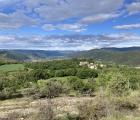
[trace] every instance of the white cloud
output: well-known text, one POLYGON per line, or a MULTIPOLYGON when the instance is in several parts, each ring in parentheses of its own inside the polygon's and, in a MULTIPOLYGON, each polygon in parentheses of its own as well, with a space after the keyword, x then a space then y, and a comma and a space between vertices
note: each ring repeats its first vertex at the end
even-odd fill
POLYGON ((46 19, 48 21, 59 21, 64 20, 69 18, 78 17, 83 17, 96 15, 100 14, 111 13, 114 11, 118 10, 123 4, 123 1, 125 0, 117 0, 117 3, 116 0, 83 0, 49 0, 45 3, 49 5, 48 6, 46 5, 40 6, 34 10, 41 16, 41 17, 46 19))
POLYGON ((125 47, 140 46, 140 36, 132 34, 105 34, 103 35, 86 35, 84 36, 80 35, 62 36, 38 36, 40 35, 32 36, 14 36, 0 35, 0 48, 3 49, 32 49, 51 50, 87 50, 95 48, 110 47, 125 47))
POLYGON ((85 24, 92 24, 101 22, 106 21, 106 20, 115 18, 119 16, 119 14, 97 14, 99 15, 89 16, 84 18, 80 20, 80 23, 85 24))
POLYGON ((23 26, 28 26, 26 25, 31 26, 32 26, 36 24, 37 22, 37 21, 29 17, 28 17, 21 12, 15 12, 10 14, 0 13, 0 28, 4 29, 2 28, 9 28, 7 29, 11 28, 9 29, 14 28, 19 28, 23 26))
POLYGON ((135 14, 140 13, 140 2, 134 2, 126 6, 127 8, 128 13, 129 11, 129 15, 131 15, 135 14))
POLYGON ((115 29, 125 30, 134 29, 140 29, 140 24, 130 24, 126 25, 122 25, 114 26, 115 29))
POLYGON ((2 0, 4 1, 0 1, 0 28, 6 28, 4 29, 11 28, 19 28, 23 26, 29 26, 36 25, 36 23, 38 27, 43 26, 43 28, 51 29, 60 29, 61 26, 61 30, 66 30, 78 32, 85 30, 81 24, 79 22, 80 20, 86 23, 95 22, 99 21, 100 22, 119 16, 115 13, 119 10, 118 9, 122 7, 124 0, 113 0, 11 0, 2 0), (68 23, 63 24, 63 21, 71 18, 75 18, 75 19, 74 23, 69 25, 68 23), (4 12, 8 10, 8 13, 4 12), (55 23, 56 24, 58 25, 56 27, 55 23))
POLYGON ((77 32, 81 32, 87 29, 83 28, 86 26, 79 24, 59 24, 55 25, 51 24, 45 24, 43 27, 43 29, 47 30, 45 31, 54 30, 63 30, 77 32))
POLYGON ((12 36, 0 36, 0 43, 12 42, 10 41, 14 40, 14 37, 12 36))

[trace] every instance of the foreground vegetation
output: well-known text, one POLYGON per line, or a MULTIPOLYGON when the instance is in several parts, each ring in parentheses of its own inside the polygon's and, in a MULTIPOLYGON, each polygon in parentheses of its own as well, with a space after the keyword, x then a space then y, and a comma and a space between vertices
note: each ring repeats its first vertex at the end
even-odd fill
POLYGON ((8 65, 1 65, 0 67, 0 71, 3 72, 17 71, 24 70, 24 65, 22 64, 10 64, 8 65))
MULTIPOLYGON (((0 71, 0 99, 3 100, 13 99, 12 101, 12 105, 17 105, 17 98, 24 103, 26 102, 26 105, 21 106, 21 109, 26 107, 28 109, 32 109, 30 113, 23 114, 22 112, 11 111, 15 113, 7 113, 6 118, 11 120, 15 120, 21 118, 28 120, 77 120, 132 120, 130 119, 139 120, 140 116, 139 114, 140 110, 140 69, 136 69, 131 67, 114 65, 110 64, 103 67, 99 67, 101 63, 93 61, 92 59, 72 59, 68 60, 58 60, 42 62, 15 63, 0 62, 0 69, 3 68, 0 71), (74 105, 74 108, 71 110, 65 111, 60 110, 59 104, 61 103, 61 106, 65 106, 64 101, 68 102, 69 106, 75 101, 77 101, 74 105), (85 65, 81 66, 78 64, 82 61, 86 61, 98 65, 96 69, 91 69, 85 65), (35 102, 37 108, 35 112, 33 107, 29 105, 35 102), (72 97, 74 98, 70 101, 66 100, 71 98, 72 97), (79 103, 77 100, 79 98, 81 102, 79 103), (62 98, 64 98, 64 100, 62 103, 62 98), (40 98, 40 102, 38 101, 40 98)), ((0 115, 5 109, 0 110, 0 115)), ((1 102, 2 106, 4 104, 2 100, 1 102)))

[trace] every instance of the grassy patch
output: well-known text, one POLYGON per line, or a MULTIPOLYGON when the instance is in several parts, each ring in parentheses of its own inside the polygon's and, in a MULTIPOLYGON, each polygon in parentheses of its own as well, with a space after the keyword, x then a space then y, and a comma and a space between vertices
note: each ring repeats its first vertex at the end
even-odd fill
POLYGON ((24 70, 24 65, 22 64, 7 64, 9 65, 4 65, 0 66, 0 71, 5 72, 16 71, 20 70, 24 70))

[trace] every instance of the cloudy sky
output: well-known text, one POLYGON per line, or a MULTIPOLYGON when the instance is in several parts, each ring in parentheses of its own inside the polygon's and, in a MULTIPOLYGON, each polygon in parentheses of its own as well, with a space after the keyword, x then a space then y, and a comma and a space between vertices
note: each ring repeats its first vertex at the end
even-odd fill
POLYGON ((86 50, 95 48, 110 47, 123 47, 140 46, 140 0, 0 0, 0 49, 31 49, 54 50, 86 50))

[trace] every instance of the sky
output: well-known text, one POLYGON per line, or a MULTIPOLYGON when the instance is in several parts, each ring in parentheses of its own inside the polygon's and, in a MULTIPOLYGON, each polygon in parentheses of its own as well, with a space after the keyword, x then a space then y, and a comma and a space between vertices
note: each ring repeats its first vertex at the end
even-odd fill
POLYGON ((16 49, 55 50, 86 50, 98 48, 111 47, 140 47, 140 0, 0 0, 0 49, 16 49))

